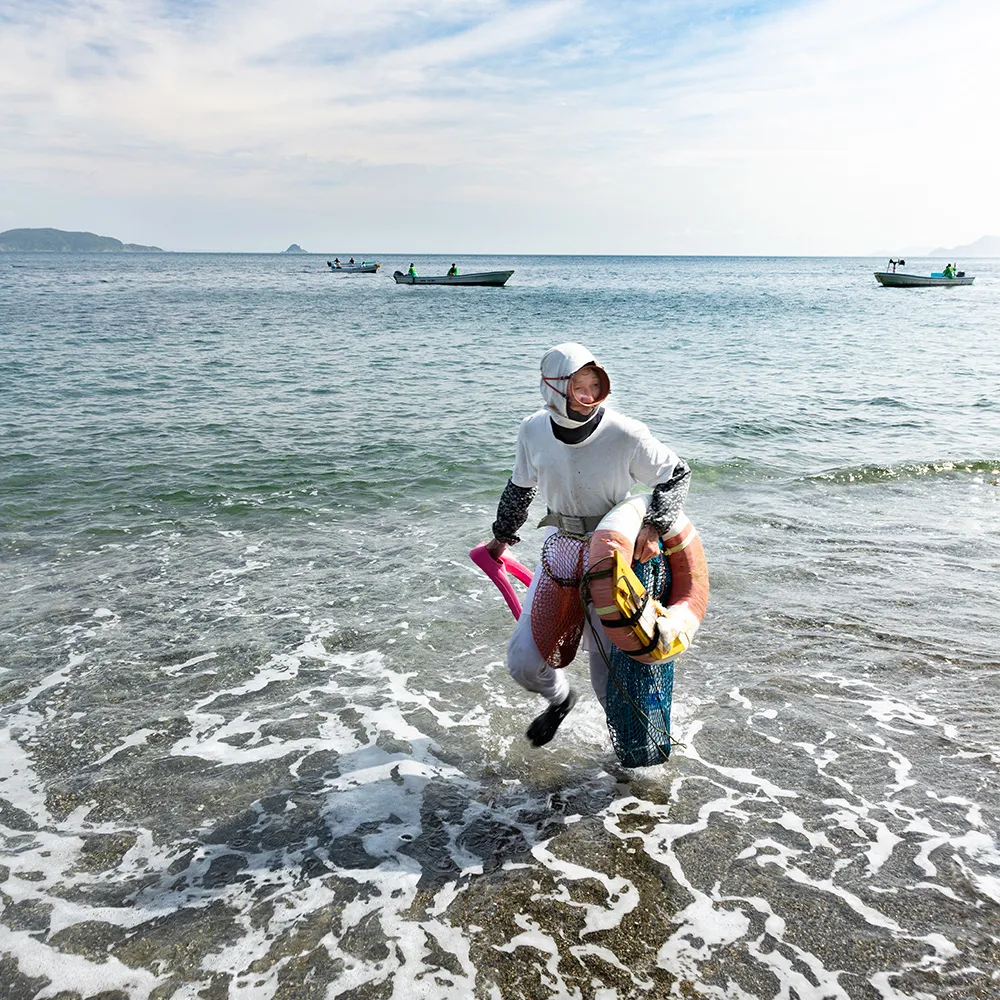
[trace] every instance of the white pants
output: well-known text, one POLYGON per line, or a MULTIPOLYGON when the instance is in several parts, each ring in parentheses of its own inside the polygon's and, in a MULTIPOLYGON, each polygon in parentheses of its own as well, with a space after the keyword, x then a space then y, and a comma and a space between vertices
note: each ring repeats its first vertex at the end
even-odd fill
MULTIPOLYGON (((544 660, 533 638, 531 627, 531 607, 537 583, 544 571, 540 562, 536 568, 522 608, 522 612, 507 645, 507 664, 511 677, 526 690, 540 694, 551 703, 558 704, 568 696, 570 687, 566 669, 554 669, 544 660)), ((588 617, 583 633, 582 648, 588 651, 591 684, 602 707, 605 703, 608 674, 608 668, 601 647, 602 640, 605 651, 610 651, 610 644, 602 636, 600 641, 594 634, 588 617)), ((588 615, 593 613, 593 607, 588 605, 588 615)))

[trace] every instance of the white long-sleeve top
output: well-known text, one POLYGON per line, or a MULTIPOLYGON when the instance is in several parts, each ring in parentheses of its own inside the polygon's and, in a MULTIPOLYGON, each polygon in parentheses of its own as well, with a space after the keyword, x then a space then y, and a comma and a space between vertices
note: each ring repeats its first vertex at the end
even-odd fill
POLYGON ((524 420, 520 426, 511 482, 521 488, 537 488, 539 497, 551 512, 573 516, 600 517, 625 498, 634 486, 641 483, 651 487, 669 479, 679 462, 678 456, 653 436, 644 423, 607 409, 596 430, 579 444, 566 444, 554 436, 548 411, 538 410, 524 420))

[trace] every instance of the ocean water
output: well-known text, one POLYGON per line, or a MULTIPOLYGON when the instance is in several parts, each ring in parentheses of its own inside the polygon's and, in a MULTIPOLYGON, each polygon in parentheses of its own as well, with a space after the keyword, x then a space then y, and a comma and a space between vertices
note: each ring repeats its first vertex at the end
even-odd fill
MULTIPOLYGON (((474 998, 879 1000, 1000 997, 1000 618, 996 569, 1000 563, 1000 260, 964 264, 977 283, 963 289, 880 289, 874 259, 460 257, 461 270, 516 269, 505 289, 396 286, 388 275, 413 259, 421 273, 441 273, 453 259, 383 255, 380 275, 331 275, 320 256, 3 254, 0 265, 0 994, 13 1000, 334 1000, 474 998), (512 621, 500 595, 466 556, 489 532, 522 417, 537 406, 537 363, 545 348, 567 339, 586 343, 611 372, 614 406, 643 420, 694 467, 687 509, 705 544, 713 590, 695 646, 676 661, 672 730, 681 745, 662 767, 628 770, 619 766, 582 663, 570 666, 582 698, 550 746, 534 750, 522 734, 542 705, 508 679, 502 657, 512 621)), ((513 554, 533 566, 542 533, 529 525, 513 554)))

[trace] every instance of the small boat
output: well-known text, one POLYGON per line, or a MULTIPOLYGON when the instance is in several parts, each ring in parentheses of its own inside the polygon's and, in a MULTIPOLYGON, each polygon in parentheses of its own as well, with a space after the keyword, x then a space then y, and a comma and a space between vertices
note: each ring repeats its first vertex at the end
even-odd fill
POLYGON ((328 261, 328 265, 331 271, 338 273, 376 273, 381 265, 377 262, 370 262, 366 261, 354 264, 338 264, 328 261))
POLYGON ((874 272, 875 277, 880 284, 885 287, 928 287, 970 285, 974 282, 976 276, 968 276, 960 270, 954 277, 945 277, 943 273, 933 271, 929 276, 892 272, 874 272))
POLYGON ((396 284, 425 285, 452 285, 475 286, 489 286, 498 287, 503 286, 514 272, 510 270, 451 275, 431 276, 415 276, 396 270, 393 275, 396 284))

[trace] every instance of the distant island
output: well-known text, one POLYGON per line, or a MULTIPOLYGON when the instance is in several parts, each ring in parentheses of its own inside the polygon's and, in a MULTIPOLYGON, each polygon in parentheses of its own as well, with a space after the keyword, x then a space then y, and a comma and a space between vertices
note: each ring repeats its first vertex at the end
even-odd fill
POLYGON ((899 247, 869 254, 874 257, 948 257, 952 258, 969 257, 1000 257, 1000 237, 985 235, 972 243, 948 248, 940 246, 930 249, 915 246, 899 247))
POLYGON ((283 253, 290 254, 304 254, 309 252, 301 248, 298 244, 292 243, 287 249, 283 251, 283 253))
POLYGON ((48 228, 30 229, 24 228, 10 230, 0 233, 0 252, 58 252, 81 253, 164 252, 160 247, 126 243, 110 237, 101 236, 87 232, 71 232, 48 228))
POLYGON ((940 256, 955 257, 1000 257, 1000 237, 985 235, 971 244, 948 248, 938 247, 930 251, 926 256, 936 257, 940 256))

